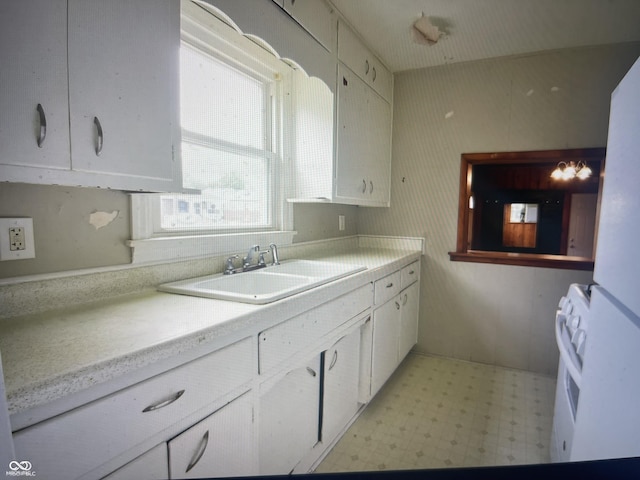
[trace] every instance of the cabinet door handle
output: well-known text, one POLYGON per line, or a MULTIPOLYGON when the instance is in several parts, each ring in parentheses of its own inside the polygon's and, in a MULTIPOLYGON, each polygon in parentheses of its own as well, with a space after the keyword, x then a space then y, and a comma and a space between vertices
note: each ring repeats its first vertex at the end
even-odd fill
POLYGON ((367 180, 363 179, 363 186, 362 193, 365 193, 366 192, 367 184, 366 186, 366 181, 367 180))
POLYGON ((400 308, 400 305, 398 301, 395 301, 395 305, 397 310, 401 309, 400 308))
POLYGON ((374 186, 372 181, 368 182, 370 183, 370 188, 369 193, 372 194, 374 189, 374 186))
POLYGON ((394 283, 393 285, 393 282, 392 282, 388 284, 387 283, 386 288, 390 288, 393 287, 394 283))
POLYGON ((99 156, 102 152, 104 136, 103 135, 103 130, 101 126, 101 124, 98 118, 99 117, 94 117, 94 125, 96 126, 97 134, 97 138, 95 150, 96 156, 99 156))
POLYGON ((373 67, 372 76, 372 81, 375 82, 377 75, 375 67, 373 67))
POLYGON ((307 372, 312 376, 314 377, 318 374, 310 367, 306 367, 307 372))
POLYGON ((185 392, 185 390, 180 390, 171 396, 156 403, 148 406, 142 411, 144 413, 160 409, 171 404, 179 399, 185 392))
POLYGON ((46 116, 43 108, 41 104, 37 104, 37 108, 36 109, 38 113, 39 119, 39 134, 37 140, 37 144, 39 148, 42 148, 46 135, 47 124, 46 123, 46 116))
POLYGON ((365 75, 369 73, 370 66, 367 58, 365 61, 365 75))
POLYGON ((402 305, 404 305, 402 306, 406 305, 408 298, 407 294, 405 293, 402 305))
POLYGON ((334 354, 332 360, 328 369, 330 372, 335 365, 337 361, 338 357, 338 351, 336 350, 335 349, 334 354))
POLYGON ((409 275, 413 275, 415 272, 415 270, 411 270, 410 272, 409 270, 409 275))
POLYGON ((208 430, 203 436, 198 447, 187 468, 185 471, 185 473, 189 472, 199 462, 201 458, 204 454, 208 444, 209 434, 208 430))

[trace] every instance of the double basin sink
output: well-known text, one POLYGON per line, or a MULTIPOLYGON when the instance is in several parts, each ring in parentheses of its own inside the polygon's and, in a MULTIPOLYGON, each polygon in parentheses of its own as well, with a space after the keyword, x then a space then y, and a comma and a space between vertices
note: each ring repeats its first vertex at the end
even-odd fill
POLYGON ((160 285, 158 289, 165 292, 255 304, 266 304, 339 279, 366 269, 368 267, 313 260, 288 260, 276 265, 270 266, 256 270, 230 275, 217 274, 160 285))

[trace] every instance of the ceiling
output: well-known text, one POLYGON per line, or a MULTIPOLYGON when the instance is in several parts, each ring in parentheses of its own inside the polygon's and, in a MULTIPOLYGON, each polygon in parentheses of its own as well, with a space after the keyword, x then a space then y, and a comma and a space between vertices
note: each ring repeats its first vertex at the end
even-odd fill
POLYGON ((518 55, 548 50, 635 41, 640 41, 640 0, 330 0, 334 5, 359 33, 368 45, 393 72, 503 56, 518 55), (431 22, 445 32, 436 44, 430 46, 414 43, 412 36, 412 24, 423 15, 430 17, 431 22))

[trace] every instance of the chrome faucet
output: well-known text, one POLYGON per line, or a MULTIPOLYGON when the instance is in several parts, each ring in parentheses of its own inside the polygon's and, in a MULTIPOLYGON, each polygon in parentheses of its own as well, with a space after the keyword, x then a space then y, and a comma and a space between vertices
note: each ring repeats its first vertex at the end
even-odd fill
POLYGON ((271 243, 269 246, 272 258, 272 265, 278 265, 280 264, 278 254, 277 247, 275 243, 271 243))
POLYGON ((237 268, 234 265, 233 260, 240 257, 237 255, 233 255, 227 258, 225 269, 223 273, 227 275, 255 270, 261 268, 265 268, 267 265, 264 258, 264 254, 271 253, 272 259, 271 265, 279 265, 277 246, 273 243, 269 245, 269 250, 261 251, 259 245, 254 245, 250 247, 246 255, 242 260, 242 266, 237 268), (256 263, 252 263, 256 255, 257 253, 258 259, 256 263))
POLYGON ((248 251, 247 255, 243 259, 243 268, 246 269, 251 266, 251 263, 253 259, 254 252, 256 253, 260 251, 259 245, 253 245, 248 251))

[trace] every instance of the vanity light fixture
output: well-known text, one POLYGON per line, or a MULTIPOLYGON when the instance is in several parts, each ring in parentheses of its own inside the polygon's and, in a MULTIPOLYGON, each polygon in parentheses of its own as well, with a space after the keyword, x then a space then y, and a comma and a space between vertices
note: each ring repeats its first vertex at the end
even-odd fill
POLYGON ((551 173, 551 177, 556 180, 570 180, 576 177, 581 180, 588 178, 592 175, 592 171, 585 162, 581 161, 576 162, 572 161, 567 162, 561 161, 558 164, 555 170, 551 173))

